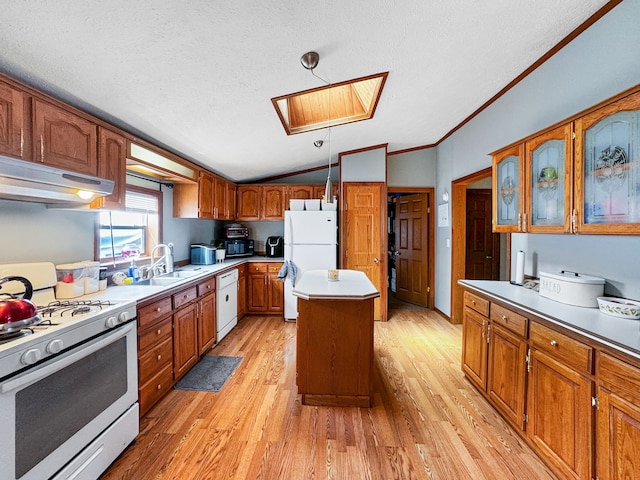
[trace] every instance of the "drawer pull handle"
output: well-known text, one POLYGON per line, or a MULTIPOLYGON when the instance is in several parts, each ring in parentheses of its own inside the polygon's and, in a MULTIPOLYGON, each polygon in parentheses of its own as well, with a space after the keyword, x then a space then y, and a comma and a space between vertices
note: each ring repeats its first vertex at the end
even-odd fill
POLYGON ((162 355, 158 355, 157 358, 158 361, 160 361, 162 357, 162 355))
POLYGON ((161 308, 159 307, 157 307, 156 310, 156 312, 159 312, 157 313, 161 312, 161 308))
POLYGON ((158 329, 156 333, 158 334, 156 335, 160 335, 161 333, 161 329, 158 329))
POLYGON ((157 386, 157 390, 161 390, 162 386, 163 385, 159 384, 157 386))
POLYGON ((555 347, 556 345, 557 347, 557 341, 555 340, 551 340, 550 343, 550 345, 555 347))
POLYGON ((506 322, 508 319, 509 318, 505 315, 502 315, 502 320, 506 322))
POLYGON ((471 303, 475 306, 476 305, 476 301, 474 300, 472 300, 471 303))

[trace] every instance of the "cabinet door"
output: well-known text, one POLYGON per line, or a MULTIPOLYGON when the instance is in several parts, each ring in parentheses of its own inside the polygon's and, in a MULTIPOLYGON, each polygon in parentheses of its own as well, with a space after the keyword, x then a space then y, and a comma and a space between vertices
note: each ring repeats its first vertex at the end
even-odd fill
POLYGON ((285 186, 265 186, 261 187, 263 192, 262 199, 262 207, 261 218, 264 220, 284 220, 285 198, 285 186))
POLYGON ((572 125, 568 124, 545 133, 527 142, 525 147, 527 160, 526 169, 527 176, 526 207, 527 231, 535 233, 562 233, 571 231, 571 197, 573 180, 572 145, 572 125))
POLYGON ((56 167, 96 176, 97 172, 97 129, 95 124, 77 115, 36 99, 33 103, 34 109, 34 134, 36 151, 33 158, 38 161, 56 167))
POLYGON ((8 85, 0 82, 0 153, 9 156, 20 159, 27 159, 25 152, 25 128, 24 105, 24 93, 14 89, 8 85))
POLYGON ((242 185, 237 187, 237 213, 236 218, 239 220, 260 220, 261 191, 261 187, 257 186, 246 186, 242 185))
POLYGON ((238 287, 238 295, 237 293, 238 305, 237 309, 238 321, 245 315, 247 307, 246 308, 247 298, 247 279, 245 271, 245 267, 244 265, 239 268, 238 287))
POLYGON ((268 279, 267 274, 262 273, 260 274, 250 274, 247 276, 248 282, 248 303, 247 308, 249 313, 260 313, 268 311, 269 303, 268 285, 267 283, 268 279))
POLYGON ((227 215, 227 219, 232 220, 236 219, 236 185, 228 182, 226 184, 226 199, 227 215))
POLYGON ((522 209, 524 196, 523 185, 523 167, 524 149, 522 144, 497 153, 493 157, 493 171, 492 175, 493 187, 493 231, 498 232, 525 232, 522 209))
POLYGON ((126 145, 125 138, 121 135, 99 127, 98 132, 99 139, 98 154, 98 177, 113 180, 115 183, 112 195, 95 199, 91 204, 91 208, 125 209, 126 187, 126 145))
POLYGON ((489 320, 485 317, 465 306, 463 316, 462 366, 463 370, 470 380, 477 384, 482 390, 486 390, 487 372, 487 363, 488 341, 487 332, 489 320))
POLYGON ((215 314, 216 310, 215 299, 215 294, 209 294, 204 296, 199 300, 198 307, 198 340, 199 354, 202 355, 216 342, 216 319, 215 314))
POLYGON ((214 202, 213 215, 215 219, 220 219, 222 220, 227 219, 226 194, 226 182, 222 179, 218 177, 214 177, 214 202))
POLYGON ((289 199, 303 199, 322 198, 320 197, 314 197, 313 192, 314 188, 313 185, 292 185, 287 187, 287 205, 289 199))
POLYGON ((527 434, 540 450, 545 458, 559 469, 565 478, 591 479, 593 454, 592 443, 593 414, 591 404, 593 386, 592 381, 539 350, 532 348, 528 388, 528 412, 527 434))
POLYGON ((599 406, 597 411, 596 440, 597 457, 596 476, 601 480, 612 480, 635 479, 640 478, 640 423, 640 369, 603 353, 598 360, 598 379, 599 383, 598 392, 599 406))
POLYGON ((284 313, 284 282, 280 279, 278 279, 277 274, 270 273, 268 276, 269 304, 268 309, 269 313, 284 313))
MULTIPOLYGON (((312 198, 315 199, 321 199, 324 197, 325 193, 326 185, 324 184, 322 185, 313 185, 313 193, 312 198)), ((339 185, 337 184, 332 184, 332 196, 338 196, 339 185)))
POLYGON ((492 323, 490 337, 488 367, 487 392, 492 401, 513 424, 523 430, 524 422, 525 389, 527 344, 524 339, 511 333, 499 325, 492 323))
POLYGON ((199 357, 197 330, 197 321, 196 304, 192 303, 173 314, 174 335, 173 339, 174 355, 174 380, 177 380, 185 374, 197 361, 199 357))
POLYGON ((214 176, 202 170, 199 175, 198 194, 198 218, 207 218, 214 219, 214 176))
POLYGON ((640 91, 603 107, 575 121, 576 139, 576 199, 575 203, 578 231, 584 233, 638 234, 640 226, 640 91))

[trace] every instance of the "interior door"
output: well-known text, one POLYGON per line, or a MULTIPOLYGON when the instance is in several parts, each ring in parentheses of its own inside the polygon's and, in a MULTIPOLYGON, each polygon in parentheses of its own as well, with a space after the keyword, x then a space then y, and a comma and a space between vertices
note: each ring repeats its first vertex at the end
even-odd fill
POLYGON ((382 295, 374 300, 374 320, 387 320, 386 252, 386 245, 382 243, 386 235, 386 223, 382 222, 383 212, 386 218, 386 201, 383 183, 343 183, 343 226, 342 230, 343 260, 342 265, 347 269, 363 271, 382 295))
POLYGON ((396 256, 395 260, 396 272, 396 299, 425 307, 428 306, 428 226, 427 194, 421 193, 396 198, 396 256))
POLYGON ((465 279, 472 279, 499 280, 499 267, 500 243, 499 234, 492 233, 492 201, 491 190, 482 190, 468 189, 466 205, 466 244, 465 279))

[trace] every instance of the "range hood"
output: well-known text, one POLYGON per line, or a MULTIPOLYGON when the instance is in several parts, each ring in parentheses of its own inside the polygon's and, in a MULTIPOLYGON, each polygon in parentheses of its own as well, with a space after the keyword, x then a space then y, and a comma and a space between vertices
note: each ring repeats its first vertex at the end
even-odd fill
POLYGON ((109 180, 59 169, 38 163, 0 156, 0 199, 17 200, 40 203, 64 205, 77 205, 88 204, 97 197, 112 194, 115 182, 109 180))

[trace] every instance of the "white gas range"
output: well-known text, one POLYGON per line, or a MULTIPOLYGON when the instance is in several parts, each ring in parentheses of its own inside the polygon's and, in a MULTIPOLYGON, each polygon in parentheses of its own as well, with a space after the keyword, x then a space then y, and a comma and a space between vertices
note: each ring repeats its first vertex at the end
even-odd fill
MULTIPOLYGON (((108 301, 76 299, 55 299, 56 272, 52 263, 39 262, 20 264, 0 265, 0 277, 19 276, 26 278, 32 283, 34 292, 31 300, 38 307, 36 322, 14 331, 0 330, 0 412, 0 431, 0 464, 10 467, 6 478, 17 480, 52 478, 96 479, 138 435, 136 305, 134 301, 108 301)), ((23 285, 14 281, 1 284, 0 293, 19 294, 23 285)))

